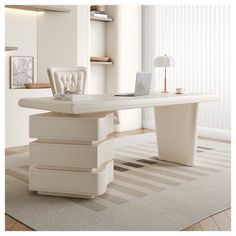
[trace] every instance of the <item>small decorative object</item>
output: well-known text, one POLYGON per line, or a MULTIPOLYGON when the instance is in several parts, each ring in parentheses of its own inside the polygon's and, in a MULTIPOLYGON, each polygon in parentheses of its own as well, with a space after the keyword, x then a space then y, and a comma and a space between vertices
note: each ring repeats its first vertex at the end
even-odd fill
POLYGON ((25 84, 32 83, 34 82, 34 78, 33 57, 27 56, 11 56, 10 59, 10 78, 11 76, 10 87, 13 88, 25 88, 25 84))
POLYGON ((173 67, 175 66, 175 62, 174 58, 170 56, 165 55, 163 56, 159 56, 155 59, 154 66, 157 67, 163 67, 165 68, 164 85, 164 91, 161 92, 165 93, 168 93, 167 89, 166 74, 166 67, 173 67))
POLYGON ((182 88, 176 88, 176 94, 183 94, 184 93, 184 89, 182 88))
POLYGON ((75 94, 82 94, 82 90, 77 88, 71 87, 69 88, 65 87, 64 90, 64 94, 72 95, 75 94))
POLYGON ((102 6, 100 5, 91 5, 90 7, 90 11, 101 11, 102 10, 102 6))

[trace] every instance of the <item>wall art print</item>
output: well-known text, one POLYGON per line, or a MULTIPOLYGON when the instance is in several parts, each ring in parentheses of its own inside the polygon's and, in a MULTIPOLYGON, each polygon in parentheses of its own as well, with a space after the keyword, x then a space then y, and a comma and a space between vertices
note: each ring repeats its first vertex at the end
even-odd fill
POLYGON ((10 78, 10 88, 25 88, 25 83, 33 83, 34 81, 34 58, 30 56, 11 56, 10 59, 10 71, 11 69, 10 78))

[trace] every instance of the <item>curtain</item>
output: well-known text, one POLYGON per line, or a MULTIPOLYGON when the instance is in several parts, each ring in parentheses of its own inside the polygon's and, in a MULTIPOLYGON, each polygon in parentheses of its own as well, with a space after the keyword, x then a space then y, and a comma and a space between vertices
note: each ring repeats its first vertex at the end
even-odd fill
MULTIPOLYGON (((157 5, 155 6, 143 6, 142 13, 143 20, 142 25, 143 36, 142 41, 142 69, 145 71, 152 71, 153 75, 152 80, 152 91, 163 91, 164 68, 154 68, 154 61, 155 57, 166 54, 174 57, 176 64, 174 68, 167 68, 167 87, 169 91, 174 92, 177 87, 183 87, 187 93, 217 93, 220 99, 216 102, 201 103, 199 110, 199 127, 198 132, 200 136, 203 136, 230 140, 230 7, 215 5, 210 6, 204 5, 199 6, 183 5, 157 5)), ((154 120, 152 108, 142 110, 142 124, 144 128, 154 128, 154 120)))

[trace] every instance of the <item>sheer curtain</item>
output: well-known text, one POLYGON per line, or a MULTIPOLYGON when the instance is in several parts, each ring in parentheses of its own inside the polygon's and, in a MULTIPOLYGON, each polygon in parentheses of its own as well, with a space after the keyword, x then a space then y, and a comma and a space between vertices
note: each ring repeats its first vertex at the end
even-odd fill
MULTIPOLYGON (((142 45, 143 70, 153 72, 152 90, 159 91, 163 89, 163 82, 164 72, 163 68, 154 68, 153 64, 155 57, 166 54, 174 57, 177 65, 173 68, 167 68, 167 85, 169 91, 175 91, 175 88, 182 87, 188 92, 194 92, 198 93, 211 92, 219 94, 219 101, 212 103, 204 103, 200 105, 199 114, 199 135, 204 136, 230 140, 230 70, 229 66, 230 50, 230 6, 192 6, 188 5, 180 6, 170 5, 162 6, 159 5, 155 6, 143 6, 142 12, 143 16, 142 28, 143 32, 142 45)), ((143 127, 148 128, 154 128, 153 110, 151 109, 143 109, 142 115, 143 127)))

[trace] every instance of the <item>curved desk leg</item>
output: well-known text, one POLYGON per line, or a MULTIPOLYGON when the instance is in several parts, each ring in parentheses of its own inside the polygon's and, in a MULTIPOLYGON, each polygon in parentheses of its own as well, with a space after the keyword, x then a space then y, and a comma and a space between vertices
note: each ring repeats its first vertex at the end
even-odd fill
POLYGON ((189 166, 193 166, 195 161, 196 140, 197 136, 198 107, 198 103, 191 103, 193 104, 174 105, 166 106, 154 107, 157 141, 159 153, 159 158, 162 160, 174 162, 185 165, 189 166))

